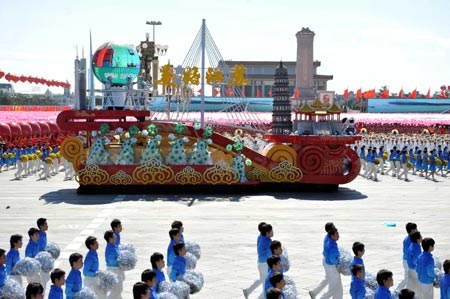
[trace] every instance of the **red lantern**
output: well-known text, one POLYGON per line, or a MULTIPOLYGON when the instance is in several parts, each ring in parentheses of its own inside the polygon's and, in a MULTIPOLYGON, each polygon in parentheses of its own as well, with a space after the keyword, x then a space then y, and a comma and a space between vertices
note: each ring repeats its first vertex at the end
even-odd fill
POLYGON ((11 137, 13 140, 17 140, 21 138, 22 138, 22 131, 20 125, 17 123, 13 122, 8 124, 11 130, 11 137))
POLYGON ((36 137, 40 137, 41 135, 41 129, 38 123, 36 122, 31 122, 29 123, 32 129, 32 136, 36 137))
POLYGON ((2 71, 0 71, 0 79, 4 77, 3 76, 6 74, 2 71))
POLYGON ((11 76, 9 72, 8 74, 6 74, 5 78, 7 81, 11 81, 11 76))
POLYGON ((0 135, 5 142, 10 142, 11 140, 11 130, 8 124, 4 123, 0 123, 0 135))
POLYGON ((54 135, 58 135, 60 132, 59 126, 56 123, 52 122, 47 122, 49 126, 50 130, 50 134, 54 135))
POLYGON ((19 78, 19 79, 21 82, 25 82, 27 79, 27 77, 23 75, 22 74, 19 78))
POLYGON ((32 136, 32 129, 31 125, 27 122, 20 122, 19 124, 21 128, 22 132, 22 136, 27 138, 32 136))
POLYGON ((41 132, 41 136, 48 136, 50 133, 50 128, 47 122, 43 121, 39 121, 38 124, 40 126, 41 132))

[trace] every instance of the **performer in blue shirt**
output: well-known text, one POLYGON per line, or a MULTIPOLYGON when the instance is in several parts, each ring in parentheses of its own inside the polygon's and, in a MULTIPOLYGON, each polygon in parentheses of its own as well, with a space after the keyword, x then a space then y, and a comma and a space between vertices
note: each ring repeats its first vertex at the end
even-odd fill
POLYGON ((118 246, 119 246, 121 242, 120 233, 122 232, 123 228, 120 220, 118 219, 113 219, 110 225, 111 225, 111 229, 112 229, 116 237, 116 241, 115 245, 118 246))
MULTIPOLYGON (((364 260, 363 262, 362 256, 364 255, 365 251, 365 247, 363 243, 359 242, 354 242, 352 248, 353 254, 354 252, 354 257, 352 261, 350 266, 350 270, 352 269, 353 265, 359 264, 360 265, 363 267, 363 278, 364 280, 365 273, 364 260)), ((352 271, 350 271, 351 273, 352 280, 355 279, 355 276, 352 271)))
POLYGON ((364 278, 365 274, 363 265, 359 264, 353 264, 351 268, 352 280, 350 286, 350 294, 352 299, 365 299, 366 295, 366 290, 364 284, 364 278))
POLYGON ((21 285, 22 285, 22 277, 16 272, 12 271, 15 265, 20 259, 20 254, 19 249, 22 248, 23 241, 22 240, 22 235, 18 234, 15 234, 10 237, 10 249, 7 254, 6 257, 6 270, 8 277, 8 278, 12 279, 16 281, 21 285))
POLYGON ((391 299, 392 297, 389 288, 393 286, 393 274, 391 271, 383 269, 383 270, 378 271, 377 276, 377 281, 379 285, 380 286, 376 289, 374 299, 391 299))
POLYGON ((74 295, 82 289, 82 281, 80 269, 83 267, 83 256, 78 253, 74 253, 69 257, 69 261, 71 268, 66 281, 66 285, 65 289, 66 299, 73 299, 74 295))
POLYGON ((122 299, 121 294, 123 290, 123 282, 125 278, 125 274, 123 270, 119 266, 117 259, 119 255, 118 247, 116 244, 116 234, 111 230, 109 230, 104 233, 104 238, 107 242, 105 253, 105 257, 107 269, 117 274, 119 282, 114 288, 110 290, 109 299, 122 299))
POLYGON ((99 270, 99 262, 98 253, 99 245, 96 237, 88 236, 85 241, 85 244, 89 251, 88 252, 85 257, 83 270, 84 280, 84 286, 88 287, 93 290, 96 294, 98 299, 106 299, 106 295, 107 295, 105 291, 100 289, 96 277, 99 270))
POLYGON ((436 275, 434 271, 434 259, 431 253, 434 249, 435 241, 431 238, 423 238, 422 243, 423 253, 419 256, 417 260, 416 271, 417 272, 419 285, 418 286, 419 294, 418 294, 421 299, 433 299, 433 282, 435 281, 436 275))
POLYGON ((440 299, 450 299, 450 260, 448 259, 446 260, 445 260, 443 264, 444 274, 440 282, 440 299))
POLYGON ((6 252, 4 249, 0 249, 0 294, 7 276, 5 264, 6 264, 6 252))
POLYGON ((171 228, 169 232, 170 241, 168 246, 167 249, 167 273, 170 277, 171 269, 171 268, 175 259, 176 255, 173 248, 175 244, 176 244, 180 242, 181 234, 178 228, 171 228))
POLYGON ((408 249, 407 261, 408 265, 408 280, 406 285, 406 289, 407 288, 417 293, 419 293, 418 288, 418 278, 416 270, 417 259, 422 252, 420 242, 421 244, 422 238, 420 232, 417 231, 411 234, 411 243, 408 249))
POLYGON ((171 272, 169 276, 172 281, 176 281, 178 277, 186 273, 186 261, 185 257, 186 253, 185 243, 179 243, 175 245, 174 246, 174 251, 176 255, 172 268, 171 272))
POLYGON ((164 273, 162 270, 165 267, 164 258, 162 254, 158 252, 154 252, 150 258, 151 263, 153 271, 156 273, 156 280, 157 278, 156 286, 155 288, 158 293, 159 291, 159 285, 161 282, 166 280, 164 273))
POLYGON ((62 270, 58 268, 56 268, 51 272, 50 277, 53 284, 51 285, 48 299, 63 299, 63 291, 62 287, 65 283, 65 271, 62 270))

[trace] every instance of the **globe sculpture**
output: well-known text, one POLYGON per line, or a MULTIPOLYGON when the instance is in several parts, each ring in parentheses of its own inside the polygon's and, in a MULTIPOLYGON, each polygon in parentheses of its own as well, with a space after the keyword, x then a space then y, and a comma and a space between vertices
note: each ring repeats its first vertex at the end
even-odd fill
POLYGON ((108 42, 101 45, 96 51, 93 57, 92 64, 95 77, 104 84, 107 82, 107 78, 111 75, 112 84, 116 86, 124 86, 127 82, 127 77, 131 76, 131 82, 136 78, 140 70, 140 59, 138 54, 132 45, 123 45, 115 44, 111 42, 108 42))

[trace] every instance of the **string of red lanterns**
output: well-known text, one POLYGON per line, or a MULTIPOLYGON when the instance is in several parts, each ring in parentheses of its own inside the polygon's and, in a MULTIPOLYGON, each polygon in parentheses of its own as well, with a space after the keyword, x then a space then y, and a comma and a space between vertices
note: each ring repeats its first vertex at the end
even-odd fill
POLYGON ((8 81, 16 83, 20 81, 21 82, 26 82, 45 85, 50 86, 61 87, 66 88, 70 88, 70 83, 61 81, 51 80, 47 80, 47 79, 30 76, 21 75, 21 76, 16 75, 8 73, 6 74, 1 69, 0 72, 0 79, 4 78, 8 81))

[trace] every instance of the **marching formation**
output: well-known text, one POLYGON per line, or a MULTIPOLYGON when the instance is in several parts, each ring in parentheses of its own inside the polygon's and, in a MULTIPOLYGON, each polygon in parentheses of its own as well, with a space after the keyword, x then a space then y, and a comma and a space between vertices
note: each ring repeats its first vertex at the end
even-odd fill
POLYGON ((401 135, 394 129, 391 134, 374 134, 368 135, 364 134, 362 140, 355 145, 354 149, 359 155, 361 163, 361 170, 360 175, 368 179, 375 181, 379 180, 378 174, 383 175, 391 175, 407 182, 411 181, 407 175, 413 175, 437 182, 436 176, 446 177, 450 172, 449 155, 450 139, 450 135, 430 135, 428 130, 424 130, 422 134, 401 135))
MULTIPOLYGON (((51 285, 49 291, 49 299, 122 299, 123 283, 126 277, 125 272, 136 268, 137 259, 134 246, 130 244, 121 243, 122 222, 117 219, 111 221, 111 230, 106 231, 103 236, 106 243, 104 260, 106 268, 100 267, 100 260, 98 255, 99 243, 95 236, 86 237, 85 244, 88 251, 84 258, 82 254, 75 252, 70 255, 69 259, 70 269, 69 273, 54 267, 55 261, 61 253, 57 244, 47 241, 47 233, 48 228, 47 219, 40 217, 37 221, 38 228, 29 228, 28 233, 29 239, 25 251, 25 257, 21 259, 20 252, 23 242, 21 234, 15 234, 10 237, 10 248, 8 252, 0 248, 0 299, 42 299, 50 279, 51 285), (26 278, 28 286, 24 290, 22 277, 26 278)), ((137 299, 185 299, 201 290, 203 286, 203 274, 195 269, 201 254, 200 246, 196 243, 191 241, 185 241, 183 234, 184 229, 181 221, 174 221, 169 232, 170 240, 167 251, 167 280, 163 270, 165 266, 164 255, 155 251, 150 258, 151 268, 145 269, 139 278, 133 278, 137 281, 133 287, 133 297, 137 299)))

